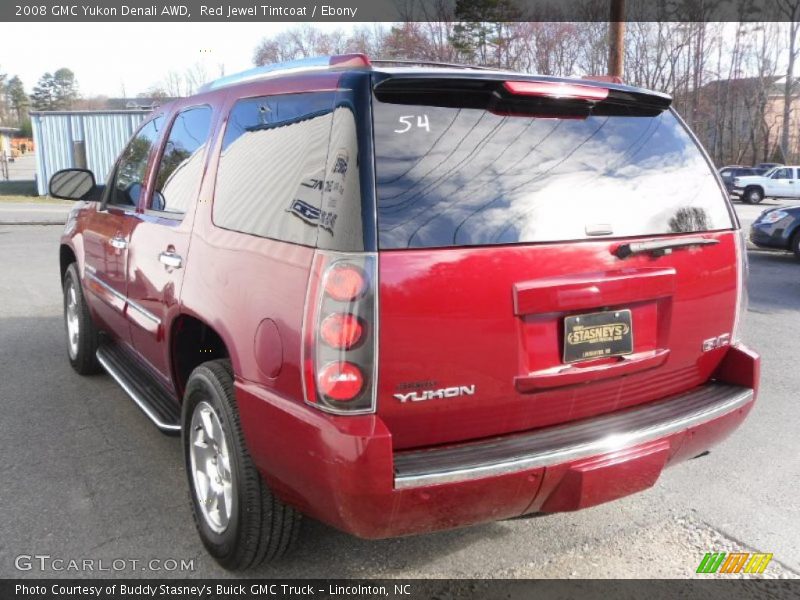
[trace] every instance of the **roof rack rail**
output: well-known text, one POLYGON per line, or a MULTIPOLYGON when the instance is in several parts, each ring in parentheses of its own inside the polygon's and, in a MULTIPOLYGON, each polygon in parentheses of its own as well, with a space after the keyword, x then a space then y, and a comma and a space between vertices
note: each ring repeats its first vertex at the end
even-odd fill
POLYGON ((374 65, 392 65, 392 64, 404 66, 425 66, 447 68, 486 70, 492 71, 501 69, 490 67, 433 61, 421 60, 395 59, 371 59, 370 62, 374 65))
POLYGON ((220 78, 205 84, 197 91, 206 92, 245 82, 254 81, 274 75, 315 70, 321 70, 337 68, 367 68, 371 66, 370 60, 366 55, 357 53, 338 55, 313 57, 266 65, 220 78))

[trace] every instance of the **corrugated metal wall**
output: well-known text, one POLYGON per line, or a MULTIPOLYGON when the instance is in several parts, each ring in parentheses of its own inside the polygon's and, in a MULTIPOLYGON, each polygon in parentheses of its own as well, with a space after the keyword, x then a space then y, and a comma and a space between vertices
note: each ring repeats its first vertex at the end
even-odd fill
POLYGON ((36 147, 37 188, 39 195, 47 195, 47 184, 52 174, 59 170, 76 166, 73 144, 80 141, 85 141, 87 166, 94 174, 98 183, 103 185, 115 160, 140 123, 150 111, 144 110, 117 111, 31 112, 33 134, 36 147))

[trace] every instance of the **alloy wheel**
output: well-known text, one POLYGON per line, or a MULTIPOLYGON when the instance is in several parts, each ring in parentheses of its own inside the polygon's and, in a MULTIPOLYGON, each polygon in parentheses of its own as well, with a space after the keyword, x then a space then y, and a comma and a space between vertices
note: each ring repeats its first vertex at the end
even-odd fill
POLYGON ((66 299, 66 312, 65 316, 68 342, 68 349, 70 357, 74 360, 77 356, 80 331, 79 308, 74 281, 70 280, 65 291, 66 299))
POLYGON ((191 424, 190 453, 191 469, 197 503, 208 526, 217 534, 224 532, 229 524, 235 499, 235 492, 229 447, 220 421, 216 413, 208 402, 201 400, 194 409, 191 424))

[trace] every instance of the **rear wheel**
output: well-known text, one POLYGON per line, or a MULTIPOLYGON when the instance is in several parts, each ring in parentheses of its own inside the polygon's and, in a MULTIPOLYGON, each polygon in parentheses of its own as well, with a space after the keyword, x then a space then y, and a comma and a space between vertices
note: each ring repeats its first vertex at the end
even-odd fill
POLYGON ((64 316, 68 356, 71 365, 75 371, 82 375, 87 375, 99 372, 100 366, 96 358, 98 334, 84 297, 76 264, 72 263, 68 267, 63 278, 63 296, 64 316))
POLYGON ((194 520, 201 539, 208 552, 224 567, 231 570, 242 570, 282 556, 296 539, 301 517, 298 512, 275 497, 261 478, 246 449, 234 396, 232 370, 229 360, 216 360, 202 364, 193 371, 188 381, 184 398, 182 423, 184 453, 194 520))
POLYGON ((763 200, 764 196, 763 192, 760 188, 756 187, 747 187, 743 195, 743 198, 747 203, 758 204, 763 200))

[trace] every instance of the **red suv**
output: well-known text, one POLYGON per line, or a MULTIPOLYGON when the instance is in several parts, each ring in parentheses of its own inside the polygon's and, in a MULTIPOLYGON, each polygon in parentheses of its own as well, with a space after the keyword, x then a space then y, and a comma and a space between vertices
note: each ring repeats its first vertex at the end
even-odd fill
POLYGON ((737 428, 752 407, 758 383, 759 359, 738 340, 744 303, 745 252, 737 220, 709 158, 662 94, 611 83, 574 81, 446 65, 401 65, 349 55, 260 68, 213 82, 198 94, 155 110, 130 141, 103 187, 86 171, 71 169, 53 175, 51 195, 82 200, 70 214, 60 248, 69 361, 81 375, 104 368, 162 431, 181 432, 192 505, 199 535, 209 552, 226 568, 244 568, 283 554, 295 537, 302 513, 365 539, 399 536, 540 512, 573 511, 651 487, 666 466, 699 454, 737 428))

